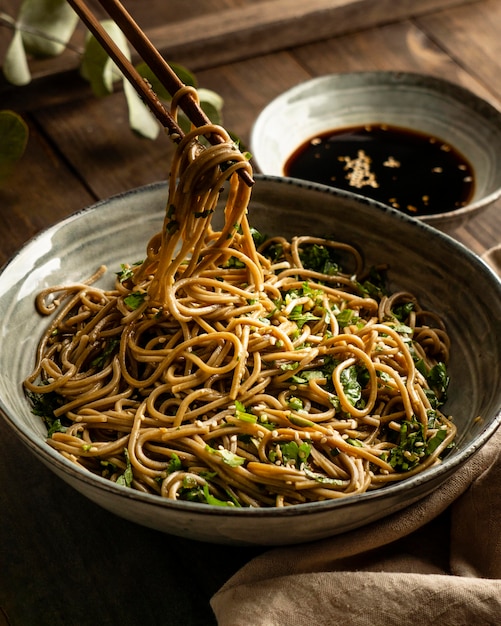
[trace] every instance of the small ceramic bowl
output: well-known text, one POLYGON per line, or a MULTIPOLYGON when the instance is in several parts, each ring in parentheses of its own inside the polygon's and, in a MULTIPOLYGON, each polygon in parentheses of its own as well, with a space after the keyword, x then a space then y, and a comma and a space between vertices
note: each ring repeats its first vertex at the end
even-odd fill
MULTIPOLYGON (((444 317, 452 341, 451 360, 447 370, 451 378, 446 411, 454 417, 458 430, 456 445, 440 465, 382 489, 335 500, 278 508, 234 508, 171 500, 118 485, 73 464, 46 443, 46 430, 40 418, 33 414, 21 384, 33 368, 37 344, 49 321, 36 313, 34 305, 35 295, 44 287, 81 280, 92 274, 102 262, 109 268, 100 285, 111 287, 121 264, 143 258, 148 239, 161 229, 167 194, 166 184, 152 185, 106 200, 51 227, 22 248, 0 273, 0 413, 17 436, 39 460, 86 497, 121 517, 171 534, 204 541, 244 545, 278 545, 312 541, 363 526, 412 504, 438 487, 486 443, 501 421, 501 344, 491 339, 501 335, 501 282, 482 260, 450 237, 425 224, 362 197, 330 188, 283 178, 257 176, 249 212, 252 225, 270 235, 322 234, 335 233, 338 239, 358 245, 368 266, 378 263, 389 264, 390 288, 410 290, 427 306, 444 317), (462 295, 468 284, 468 297, 462 295)), ((13 473, 23 469, 12 466, 13 473)))
MULTIPOLYGON (((265 107, 256 120, 251 133, 251 150, 257 168, 264 174, 283 176, 285 163, 301 145, 323 133, 351 127, 380 124, 408 129, 437 138, 457 151, 470 162, 474 174, 474 186, 473 193, 467 204, 458 208, 445 207, 431 215, 415 216, 446 231, 457 227, 497 200, 501 194, 501 113, 488 103, 462 87, 440 79, 419 74, 381 71, 326 75, 301 83, 282 94, 265 107)), ((363 195, 366 188, 349 190, 363 195)))

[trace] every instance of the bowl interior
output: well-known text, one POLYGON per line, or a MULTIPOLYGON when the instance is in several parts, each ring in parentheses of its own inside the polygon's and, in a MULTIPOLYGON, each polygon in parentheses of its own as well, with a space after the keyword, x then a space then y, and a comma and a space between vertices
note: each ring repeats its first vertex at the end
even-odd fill
POLYGON ((40 459, 81 492, 120 515, 155 528, 198 539, 236 543, 263 543, 263 532, 276 524, 277 534, 270 533, 265 543, 291 543, 328 536, 367 523, 426 495, 480 447, 494 431, 501 418, 501 343, 493 340, 501 332, 501 282, 487 265, 457 242, 430 227, 376 203, 326 187, 280 178, 257 176, 250 209, 251 223, 264 233, 291 236, 302 233, 328 235, 355 244, 363 251, 367 264, 388 263, 391 285, 414 292, 427 306, 445 318, 453 344, 449 372, 452 380, 446 410, 452 414, 460 432, 455 448, 441 466, 386 489, 336 501, 303 505, 285 510, 222 509, 206 505, 168 501, 121 487, 77 468, 45 444, 45 429, 40 419, 32 414, 22 389, 22 381, 33 368, 36 345, 48 321, 35 313, 34 297, 43 287, 87 279, 103 262, 109 269, 101 284, 110 284, 121 263, 142 260, 148 238, 161 228, 167 190, 165 183, 148 186, 105 201, 52 227, 31 241, 7 264, 0 276, 0 411, 19 437, 40 459), (207 518, 217 518, 218 530, 207 524, 207 518), (281 520, 285 516, 292 520, 284 531, 281 520), (311 522, 305 535, 304 515, 311 522))
MULTIPOLYGON (((361 72, 323 76, 299 84, 276 98, 259 115, 252 130, 251 151, 261 172, 277 176, 284 175, 284 165, 293 152, 306 141, 325 131, 359 125, 380 123, 412 129, 439 138, 453 146, 469 160, 475 172, 475 189, 469 206, 493 201, 501 194, 501 113, 493 107, 464 88, 436 78, 416 74, 387 72, 361 72)), ((433 217, 424 219, 432 223, 433 217)))

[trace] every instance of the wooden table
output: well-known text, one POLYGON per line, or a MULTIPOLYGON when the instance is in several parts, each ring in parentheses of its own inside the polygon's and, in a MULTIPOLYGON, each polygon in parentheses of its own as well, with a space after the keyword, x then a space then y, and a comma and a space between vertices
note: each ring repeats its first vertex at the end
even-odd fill
MULTIPOLYGON (((130 0, 126 4, 169 59, 185 63, 196 72, 201 85, 215 90, 225 98, 225 125, 246 143, 254 119, 265 104, 287 88, 318 74, 359 70, 398 70, 428 73, 460 83, 501 107, 501 0, 481 0, 477 2, 380 0, 287 0, 206 0, 195 3, 130 0)), ((215 622, 208 602, 211 595, 237 569, 261 550, 206 545, 164 535, 119 519, 88 502, 54 476, 25 450, 4 424, 0 422, 0 625, 25 626, 63 626, 159 624, 207 625, 215 622)), ((35 82, 19 90, 0 82, 0 108, 13 108, 22 113, 30 127, 31 134, 26 156, 0 193, 0 262, 4 262, 29 238, 47 226, 101 198, 166 177, 173 148, 163 136, 154 142, 139 139, 129 131, 124 100, 120 92, 101 100, 92 96, 76 70, 75 53, 66 53, 59 59, 34 63, 35 82)), ((501 206, 500 202, 452 234, 479 254, 501 241, 501 206)), ((6 0, 3 10, 15 16, 19 0, 6 0)), ((0 28, 0 56, 11 34, 0 28)))

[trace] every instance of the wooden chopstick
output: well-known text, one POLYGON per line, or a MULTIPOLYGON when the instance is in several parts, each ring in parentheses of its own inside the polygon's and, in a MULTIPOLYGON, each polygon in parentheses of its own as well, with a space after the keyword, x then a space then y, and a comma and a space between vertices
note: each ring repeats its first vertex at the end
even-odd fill
MULTIPOLYGON (((111 38, 85 3, 85 0, 67 0, 77 14, 113 60, 158 120, 168 131, 169 137, 178 144, 184 134, 175 120, 160 101, 157 95, 111 38)), ((161 83, 173 97, 184 86, 182 82, 123 6, 119 0, 98 0, 101 4, 161 83)), ((187 93, 180 98, 179 105, 193 124, 197 127, 212 123, 191 94, 187 93)), ((252 186, 254 182, 247 170, 238 170, 238 174, 247 185, 252 186)), ((217 134, 207 135, 207 140, 213 144, 225 142, 223 138, 217 134)))
MULTIPOLYGON (((101 5, 116 23, 129 41, 169 93, 173 96, 185 85, 172 69, 123 5, 119 0, 98 0, 101 5)), ((183 95, 179 102, 180 106, 195 126, 201 126, 212 123, 190 93, 183 95)))
POLYGON ((109 55, 114 61, 127 79, 133 86, 141 98, 147 105, 158 120, 168 131, 168 133, 172 140, 178 143, 184 135, 182 130, 161 102, 156 94, 148 83, 141 76, 132 64, 122 52, 86 5, 83 0, 67 0, 72 7, 109 55))

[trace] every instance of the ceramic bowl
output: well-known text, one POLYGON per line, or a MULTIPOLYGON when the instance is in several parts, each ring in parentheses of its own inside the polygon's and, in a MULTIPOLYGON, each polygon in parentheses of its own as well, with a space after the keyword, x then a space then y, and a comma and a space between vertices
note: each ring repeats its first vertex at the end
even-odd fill
POLYGON ((389 263, 391 286, 412 290, 427 305, 445 318, 453 345, 449 372, 452 379, 446 411, 453 415, 459 431, 457 445, 442 464, 405 481, 375 491, 327 502, 320 502, 277 509, 237 509, 170 500, 132 490, 78 468, 46 444, 46 430, 39 418, 32 414, 21 384, 33 367, 36 344, 48 322, 34 311, 34 298, 42 287, 86 278, 103 262, 110 268, 102 283, 111 285, 121 263, 143 259, 147 240, 161 228, 167 193, 166 184, 158 183, 106 200, 53 226, 26 245, 4 268, 0 276, 0 412, 22 442, 57 475, 94 502, 124 518, 167 533, 203 541, 243 545, 273 545, 306 542, 351 530, 395 512, 432 492, 485 443, 501 421, 501 344, 491 339, 501 335, 501 282, 485 263, 454 240, 423 223, 368 200, 332 188, 271 177, 257 176, 250 209, 251 223, 267 234, 334 233, 338 239, 354 243, 363 250, 367 263, 389 263))
POLYGON ((482 257, 494 270, 501 278, 501 244, 498 244, 485 252, 482 257))
POLYGON ((475 184, 473 196, 466 206, 451 211, 445 206, 443 212, 421 216, 422 220, 447 231, 457 227, 497 200, 501 194, 501 113, 488 103, 462 87, 434 77, 419 74, 381 71, 325 75, 299 84, 279 96, 264 108, 256 120, 251 133, 250 147, 256 167, 264 174, 283 176, 286 160, 305 142, 326 131, 369 124, 383 124, 411 129, 440 139, 454 148, 468 160, 474 172, 475 184))

